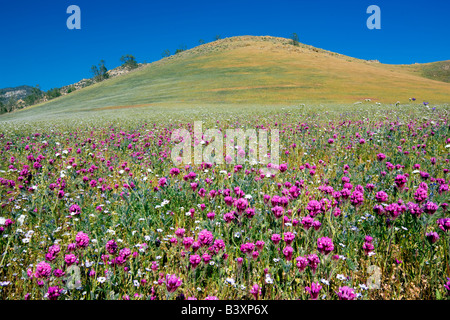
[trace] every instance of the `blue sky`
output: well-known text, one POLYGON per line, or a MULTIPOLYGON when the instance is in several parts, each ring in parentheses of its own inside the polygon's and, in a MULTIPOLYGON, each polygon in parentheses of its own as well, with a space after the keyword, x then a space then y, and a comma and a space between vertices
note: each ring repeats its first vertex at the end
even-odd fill
POLYGON ((109 0, 7 1, 3 0, 0 4, 0 88, 22 85, 39 85, 45 90, 70 84, 92 76, 89 68, 104 58, 108 70, 118 66, 122 55, 133 54, 139 62, 151 62, 161 59, 163 50, 169 49, 172 53, 182 45, 191 48, 198 45, 201 38, 210 43, 218 33, 222 38, 240 35, 269 35, 289 38, 293 32, 298 33, 300 42, 361 59, 377 59, 384 63, 399 64, 422 63, 450 59, 449 23, 450 1, 444 0, 409 1, 379 0, 343 0, 339 1, 323 0, 279 0, 275 1, 233 0, 219 1, 137 0, 117 1, 109 0), (66 26, 67 15, 66 10, 69 5, 78 5, 81 10, 81 30, 69 30, 66 26), (381 30, 369 30, 365 23, 369 16, 366 12, 368 5, 378 5, 381 10, 381 30))

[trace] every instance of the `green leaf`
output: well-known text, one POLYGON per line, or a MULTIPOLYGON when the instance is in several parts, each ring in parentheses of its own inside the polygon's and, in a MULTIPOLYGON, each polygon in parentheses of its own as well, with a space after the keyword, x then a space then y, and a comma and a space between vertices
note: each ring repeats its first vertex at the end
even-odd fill
POLYGON ((351 259, 348 258, 346 259, 348 267, 353 271, 357 268, 356 267, 354 263, 351 259))

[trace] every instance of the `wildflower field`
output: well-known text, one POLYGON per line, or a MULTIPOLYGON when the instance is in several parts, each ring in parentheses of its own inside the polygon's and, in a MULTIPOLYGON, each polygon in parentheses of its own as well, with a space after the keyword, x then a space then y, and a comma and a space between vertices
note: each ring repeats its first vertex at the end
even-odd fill
MULTIPOLYGON (((58 118, 0 121, 0 299, 5 300, 79 300, 128 299, 132 300, 203 299, 237 300, 277 299, 448 299, 450 290, 449 233, 450 227, 449 200, 450 134, 449 107, 445 105, 430 106, 414 103, 395 106, 363 103, 359 105, 328 107, 297 106, 270 108, 244 107, 224 110, 211 108, 157 112, 150 110, 117 110, 91 115, 87 113, 58 118), (203 128, 279 129, 280 161, 277 174, 265 174, 260 163, 228 164, 175 165, 169 157, 175 142, 170 140, 172 131, 181 127, 193 132, 193 121, 203 121, 203 128)), ((244 147, 246 155, 252 151, 244 147)))

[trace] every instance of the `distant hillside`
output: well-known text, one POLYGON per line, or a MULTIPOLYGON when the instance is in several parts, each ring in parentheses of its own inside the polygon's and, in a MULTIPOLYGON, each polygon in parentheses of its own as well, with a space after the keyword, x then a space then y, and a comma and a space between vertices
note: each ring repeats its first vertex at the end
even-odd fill
POLYGON ((143 108, 156 104, 161 105, 188 104, 201 105, 247 104, 282 105, 305 103, 351 103, 368 99, 372 101, 386 103, 407 102, 413 97, 418 101, 427 101, 431 103, 450 103, 450 83, 445 82, 445 65, 443 73, 433 72, 441 63, 426 65, 390 65, 372 61, 358 59, 303 44, 294 47, 290 39, 262 36, 239 36, 211 42, 143 66, 136 70, 89 86, 42 104, 14 112, 10 117, 20 117, 136 107, 143 108))
POLYGON ((17 87, 0 89, 0 102, 6 103, 12 98, 17 101, 17 100, 22 99, 22 100, 27 96, 33 93, 33 89, 35 89, 36 88, 27 85, 23 85, 17 87))
POLYGON ((450 83, 450 60, 446 60, 448 61, 442 61, 424 64, 422 65, 412 66, 415 67, 422 72, 421 73, 424 77, 450 83))
MULTIPOLYGON (((19 87, 0 89, 0 115, 13 112, 21 109, 35 105, 39 103, 44 103, 58 97, 63 96, 91 85, 103 80, 94 77, 89 79, 83 79, 76 83, 58 88, 53 88, 45 92, 40 90, 38 86, 32 87, 24 85, 19 87)), ((132 68, 129 67, 125 64, 107 71, 106 74, 107 78, 111 78, 128 73, 129 72, 141 68, 144 64, 135 63, 132 68)))
MULTIPOLYGON (((93 84, 97 82, 92 78, 88 78, 90 79, 83 79, 73 84, 64 86, 60 88, 60 91, 61 95, 65 95, 74 91, 77 90, 84 88, 93 84)), ((135 69, 130 70, 123 66, 120 66, 113 69, 107 71, 108 77, 111 78, 126 74, 127 73, 141 68, 147 64, 145 64, 139 63, 135 69)))

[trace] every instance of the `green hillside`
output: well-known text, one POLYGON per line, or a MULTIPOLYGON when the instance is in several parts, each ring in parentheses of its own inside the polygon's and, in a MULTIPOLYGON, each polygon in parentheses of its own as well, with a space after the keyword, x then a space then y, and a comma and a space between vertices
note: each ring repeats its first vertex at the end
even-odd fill
POLYGON ((431 103, 450 103, 450 85, 445 62, 420 65, 399 66, 389 65, 357 59, 305 45, 293 46, 290 39, 270 37, 242 36, 224 39, 202 45, 150 64, 138 70, 93 85, 48 102, 2 116, 0 120, 47 115, 52 115, 99 110, 109 110, 129 108, 144 108, 154 106, 193 105, 246 104, 287 105, 303 103, 352 103, 366 99, 384 103, 407 102, 409 98, 414 97, 419 101, 427 101, 431 103))

